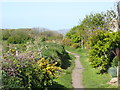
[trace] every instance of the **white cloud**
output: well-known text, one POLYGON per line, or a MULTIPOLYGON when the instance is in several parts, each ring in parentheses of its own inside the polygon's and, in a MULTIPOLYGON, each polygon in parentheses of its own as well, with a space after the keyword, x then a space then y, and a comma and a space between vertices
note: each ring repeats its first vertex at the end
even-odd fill
POLYGON ((0 1, 5 2, 115 2, 120 1, 120 0, 0 0, 0 1))

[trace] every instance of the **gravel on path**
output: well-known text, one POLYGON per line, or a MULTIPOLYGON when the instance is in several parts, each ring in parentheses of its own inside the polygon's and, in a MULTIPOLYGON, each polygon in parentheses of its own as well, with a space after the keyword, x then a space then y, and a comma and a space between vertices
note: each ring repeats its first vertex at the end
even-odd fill
POLYGON ((82 74, 83 68, 80 62, 80 56, 78 54, 67 51, 69 53, 75 56, 76 57, 75 62, 75 66, 72 72, 72 86, 75 88, 84 88, 83 84, 82 83, 82 74))

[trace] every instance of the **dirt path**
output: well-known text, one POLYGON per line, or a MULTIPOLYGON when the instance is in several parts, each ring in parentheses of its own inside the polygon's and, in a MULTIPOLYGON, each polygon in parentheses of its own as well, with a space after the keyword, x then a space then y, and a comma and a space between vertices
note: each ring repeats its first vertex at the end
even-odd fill
POLYGON ((82 84, 82 74, 83 68, 79 60, 80 60, 80 56, 78 54, 69 52, 68 50, 67 52, 75 56, 76 57, 75 62, 75 66, 72 72, 72 86, 75 88, 84 88, 84 86, 82 84))

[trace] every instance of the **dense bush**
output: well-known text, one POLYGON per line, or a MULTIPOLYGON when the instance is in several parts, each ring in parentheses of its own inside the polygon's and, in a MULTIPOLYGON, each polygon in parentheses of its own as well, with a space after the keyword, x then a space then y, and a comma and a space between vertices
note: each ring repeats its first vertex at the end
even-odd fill
POLYGON ((2 52, 4 53, 8 51, 9 49, 8 45, 9 47, 9 44, 5 41, 3 41, 2 44, 2 52))
POLYGON ((8 43, 15 44, 19 44, 24 43, 29 40, 33 38, 31 35, 30 37, 31 29, 13 29, 7 30, 3 29, 2 32, 2 39, 7 41, 8 43))
POLYGON ((99 31, 95 31, 94 34, 90 39, 90 40, 89 44, 91 48, 89 54, 89 60, 92 66, 98 68, 100 73, 106 72, 111 65, 112 61, 115 56, 113 52, 115 52, 115 48, 120 47, 120 40, 119 42, 120 38, 120 32, 111 32, 111 33, 107 31, 103 31, 97 30, 99 31))
POLYGON ((31 39, 31 38, 27 33, 21 32, 16 31, 16 33, 10 36, 7 41, 9 42, 7 43, 18 44, 27 43, 25 42, 31 39))
POLYGON ((15 50, 10 50, 6 55, 5 53, 4 57, 2 69, 3 74, 2 78, 2 82, 3 88, 43 88, 49 86, 47 85, 52 85, 53 81, 53 79, 57 77, 57 71, 58 73, 61 69, 61 68, 56 66, 57 62, 51 63, 50 64, 49 60, 42 58, 34 56, 33 52, 29 52, 29 53, 23 55, 15 56, 15 50))
POLYGON ((75 43, 81 43, 80 47, 85 47, 90 48, 87 43, 89 38, 94 33, 92 32, 97 30, 106 31, 110 31, 110 29, 114 27, 113 21, 111 20, 115 20, 117 17, 116 18, 116 13, 112 10, 108 10, 107 12, 95 13, 91 13, 90 15, 86 15, 85 18, 81 21, 79 25, 75 26, 72 28, 71 29, 66 35, 66 38, 70 39, 71 43, 72 41, 71 45, 75 43))
POLYGON ((27 44, 11 44, 10 50, 6 53, 4 53, 3 65, 2 70, 3 76, 2 80, 4 89, 5 88, 43 88, 52 85, 53 83, 54 78, 56 78, 58 73, 61 71, 61 68, 66 69, 70 66, 70 62, 69 60, 70 58, 67 52, 65 51, 64 46, 54 43, 50 43, 40 42, 38 42, 42 40, 38 39, 34 40, 36 41, 25 43, 27 44), (16 47, 19 52, 19 54, 18 56, 14 55, 16 54, 16 47), (42 57, 40 57, 40 48, 42 53, 42 57))
POLYGON ((70 66, 70 62, 67 60, 70 58, 67 52, 65 51, 64 46, 53 43, 46 43, 45 44, 46 40, 51 40, 51 41, 55 39, 58 40, 62 39, 62 35, 53 31, 46 31, 44 32, 34 31, 30 29, 14 29, 12 30, 3 30, 3 34, 4 34, 2 39, 3 39, 4 50, 3 54, 2 71, 3 75, 2 80, 3 88, 42 88, 47 87, 53 84, 54 77, 55 78, 56 78, 58 73, 61 71, 61 68, 65 69, 69 67, 70 66), (16 50, 18 51, 18 55, 16 55, 16 50), (68 63, 67 65, 65 64, 68 63))
POLYGON ((81 21, 79 25, 75 26, 66 34, 66 38, 70 39, 71 43, 71 46, 75 48, 80 47, 84 47, 88 49, 90 49, 89 55, 89 59, 90 63, 93 67, 98 68, 98 72, 101 73, 106 72, 111 65, 112 61, 115 56, 115 48, 120 47, 120 32, 114 32, 113 33, 112 28, 115 28, 115 24, 114 24, 113 20, 117 20, 117 18, 116 13, 112 10, 107 10, 106 12, 96 13, 91 13, 90 15, 86 15, 86 17, 81 21), (79 47, 77 44, 75 43, 79 43, 79 47))
POLYGON ((70 58, 68 54, 65 50, 63 45, 58 44, 50 42, 49 43, 47 42, 41 42, 39 41, 41 40, 37 39, 32 43, 33 42, 28 42, 26 45, 27 51, 32 51, 36 52, 36 55, 43 57, 47 59, 51 59, 51 62, 58 62, 57 65, 58 66, 59 66, 65 69, 69 67, 69 65, 67 67, 66 62, 70 63, 69 62, 69 60, 70 58))
POLYGON ((2 36, 3 40, 7 40, 11 35, 10 34, 11 31, 7 30, 1 30, 2 34, 3 38, 2 36))

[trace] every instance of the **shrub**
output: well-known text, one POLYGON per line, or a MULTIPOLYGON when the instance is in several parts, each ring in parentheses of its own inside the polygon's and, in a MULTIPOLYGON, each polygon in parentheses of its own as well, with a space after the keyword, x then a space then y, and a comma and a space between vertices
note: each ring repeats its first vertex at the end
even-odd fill
POLYGON ((99 72, 102 73, 106 72, 111 65, 112 62, 114 57, 116 56, 114 54, 113 51, 115 52, 115 48, 120 47, 120 39, 119 35, 120 37, 120 32, 114 32, 110 33, 107 31, 108 32, 104 31, 95 31, 94 34, 90 39, 90 40, 89 44, 91 48, 89 52, 89 60, 92 66, 99 69, 99 72))
POLYGON ((33 39, 32 35, 30 33, 31 30, 27 29, 12 29, 8 30, 4 29, 2 31, 2 35, 3 37, 2 38, 5 42, 5 40, 9 43, 14 44, 18 44, 27 43, 25 42, 31 39, 33 39))
POLYGON ((53 83, 53 79, 57 77, 57 71, 58 73, 61 69, 61 68, 56 66, 57 63, 56 62, 54 63, 50 63, 48 59, 46 59, 34 56, 33 52, 22 55, 21 55, 17 57, 14 54, 14 50, 10 50, 12 51, 9 51, 9 53, 5 54, 4 57, 2 71, 3 72, 2 83, 4 88, 42 88, 47 87, 47 86, 52 84, 53 83))
POLYGON ((67 60, 69 64, 69 61, 68 61, 70 57, 69 56, 67 52, 65 50, 63 45, 61 45, 54 43, 43 43, 42 47, 43 46, 47 46, 43 48, 42 51, 42 56, 46 58, 51 58, 51 62, 58 62, 57 65, 58 66, 59 66, 65 69, 68 68, 63 64, 65 64, 67 60), (46 49, 46 47, 47 47, 47 48, 46 49))
POLYGON ((2 44, 2 49, 3 53, 7 52, 9 49, 8 45, 10 45, 5 41, 3 41, 2 44))
POLYGON ((31 37, 28 35, 21 32, 20 34, 16 34, 8 38, 10 39, 6 40, 8 41, 8 43, 16 44, 20 44, 25 43, 29 40, 30 40, 31 37))
POLYGON ((7 40, 11 35, 10 36, 10 31, 8 30, 1 30, 2 32, 2 38, 3 40, 7 40))

